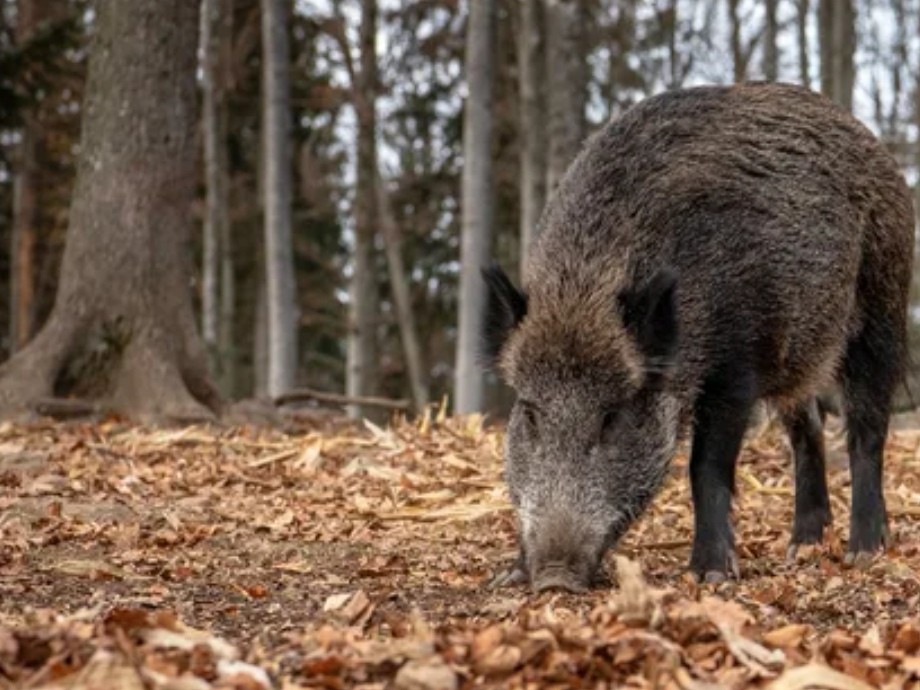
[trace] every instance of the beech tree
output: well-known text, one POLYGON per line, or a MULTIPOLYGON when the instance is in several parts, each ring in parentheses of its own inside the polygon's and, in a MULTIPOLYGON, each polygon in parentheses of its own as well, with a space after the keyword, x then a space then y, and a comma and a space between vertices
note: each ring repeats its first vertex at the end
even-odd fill
POLYGON ((297 360, 297 332, 291 220, 292 176, 290 107, 290 64, 287 21, 289 9, 287 0, 262 0, 263 79, 263 124, 265 177, 263 191, 265 196, 264 211, 265 257, 268 339, 268 362, 267 393, 275 398, 292 389, 295 383, 297 360))
POLYGON ((219 399, 209 380, 204 349, 195 324, 190 291, 191 263, 187 247, 191 231, 190 207, 195 191, 196 61, 199 3, 185 0, 134 0, 98 3, 85 100, 80 159, 70 211, 70 223, 55 303, 50 318, 32 342, 0 367, 0 413, 7 414, 31 408, 47 397, 71 395, 92 398, 123 412, 142 419, 193 419, 211 417, 219 408, 219 399))
POLYGON ((462 222, 459 321, 455 375, 455 412, 468 413, 481 410, 484 400, 484 382, 477 356, 482 328, 485 299, 485 287, 480 271, 489 259, 494 214, 492 161, 491 154, 493 123, 492 105, 494 72, 495 0, 471 0, 466 42, 465 58, 468 92, 464 113, 462 194, 462 222))
POLYGON ((521 272, 523 276, 528 249, 536 237, 538 222, 545 202, 547 170, 545 109, 547 104, 543 92, 546 77, 545 32, 543 12, 543 3, 532 0, 517 0, 517 55, 520 107, 520 130, 522 138, 521 149, 520 204, 521 272))
POLYGON ((223 395, 232 396, 235 385, 235 349, 232 342, 235 308, 235 286, 232 260, 229 209, 229 165, 227 147, 228 110, 227 105, 227 86, 232 44, 232 0, 203 0, 201 21, 202 127, 206 192, 203 234, 202 289, 202 332, 209 355, 212 373, 219 378, 223 395))
POLYGON ((852 0, 820 0, 818 6, 818 34, 820 49, 821 92, 847 109, 852 111, 855 76, 854 56, 856 45, 856 11, 852 0))
POLYGON ((548 155, 546 191, 550 194, 576 155, 587 133, 585 114, 588 91, 587 34, 588 12, 585 0, 545 0, 545 17, 547 36, 547 111, 548 155))
MULTIPOLYGON (((346 390, 348 395, 357 397, 376 395, 378 383, 378 353, 377 330, 379 315, 379 291, 375 266, 375 240, 378 215, 376 185, 377 172, 376 107, 376 93, 378 86, 378 71, 376 51, 376 36, 378 21, 377 0, 361 0, 361 20, 358 39, 360 48, 359 68, 353 67, 347 42, 343 40, 342 49, 347 61, 352 87, 352 98, 357 120, 355 212, 355 235, 352 274, 350 278, 346 374, 346 390)), ((373 410, 357 405, 348 406, 350 416, 357 418, 371 414, 373 410)))

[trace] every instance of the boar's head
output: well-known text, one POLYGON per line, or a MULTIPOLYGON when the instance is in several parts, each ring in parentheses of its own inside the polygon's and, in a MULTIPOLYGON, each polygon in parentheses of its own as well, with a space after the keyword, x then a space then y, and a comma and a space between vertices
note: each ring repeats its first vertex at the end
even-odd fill
POLYGON ((482 271, 488 287, 482 356, 518 394, 507 427, 505 454, 506 481, 519 518, 523 568, 534 589, 561 588, 579 592, 594 583, 606 550, 615 544, 653 498, 666 474, 678 435, 678 400, 670 389, 678 347, 675 274, 664 268, 635 287, 621 288, 612 283, 578 288, 578 281, 532 281, 528 295, 514 287, 502 270, 494 267, 482 271))

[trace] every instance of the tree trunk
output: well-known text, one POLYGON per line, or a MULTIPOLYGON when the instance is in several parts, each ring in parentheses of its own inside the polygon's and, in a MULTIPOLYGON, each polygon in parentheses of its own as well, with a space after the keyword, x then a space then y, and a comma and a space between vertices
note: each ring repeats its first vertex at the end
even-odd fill
POLYGON ((741 20, 739 14, 739 0, 728 0, 728 5, 730 28, 730 45, 732 57, 733 73, 733 82, 739 83, 744 81, 746 77, 746 68, 747 68, 741 36, 741 20))
POLYGON ((521 275, 524 275, 528 250, 538 233, 538 225, 545 201, 547 172, 545 110, 545 103, 542 97, 545 83, 545 32, 541 2, 534 0, 517 0, 518 13, 517 52, 519 79, 521 154, 520 203, 520 241, 521 275))
MULTIPOLYGON (((237 389, 237 350, 235 336, 236 310, 236 283, 232 244, 232 226, 228 216, 219 237, 221 270, 220 293, 221 307, 218 338, 220 357, 220 387, 226 397, 234 397, 237 389)), ((229 175, 226 180, 229 188, 229 175)))
POLYGON ((35 279, 35 257, 37 214, 37 183, 38 171, 36 157, 36 149, 38 137, 38 123, 33 112, 25 112, 23 119, 20 141, 16 151, 16 170, 13 186, 13 215, 11 233, 11 242, 10 311, 10 346, 11 352, 21 349, 32 337, 34 326, 35 279))
POLYGON ((820 92, 833 99, 835 93, 834 82, 834 44, 834 5, 839 0, 818 0, 818 32, 820 67, 820 92))
POLYGON ((621 89, 645 88, 645 77, 637 72, 630 63, 636 53, 637 35, 637 7, 640 0, 618 0, 614 3, 617 10, 617 18, 613 28, 613 39, 608 54, 608 78, 603 86, 607 110, 605 119, 609 119, 619 114, 622 103, 619 99, 621 89))
POLYGON ((778 78, 779 53, 777 44, 778 38, 778 31, 777 8, 778 0, 765 0, 765 19, 763 65, 764 79, 774 83, 778 78))
POLYGON ((669 89, 676 89, 680 87, 683 81, 683 68, 680 57, 678 46, 679 41, 678 36, 679 25, 678 20, 678 0, 670 0, 667 12, 668 75, 669 73, 668 86, 669 89))
POLYGON ((253 390, 256 398, 268 398, 268 345, 269 341, 266 288, 264 275, 260 275, 256 295, 255 328, 253 343, 253 390))
POLYGON ((808 22, 810 11, 810 0, 798 0, 797 7, 797 34, 799 65, 799 76, 802 85, 811 89, 809 50, 808 31, 808 22))
POLYGON ((853 107, 853 92, 855 83, 856 19, 853 0, 838 0, 835 9, 835 24, 834 28, 836 53, 835 57, 837 77, 837 87, 836 100, 850 112, 853 107))
POLYGON ((385 249, 392 295, 401 339, 414 407, 416 411, 421 411, 428 402, 427 378, 424 372, 422 353, 418 337, 418 333, 411 301, 409 276, 403 261, 401 235, 383 180, 378 176, 375 181, 376 199, 383 231, 385 249))
POLYGON ((229 185, 227 143, 226 75, 229 44, 232 38, 232 3, 227 0, 203 0, 201 24, 202 64, 202 120, 206 190, 206 211, 203 236, 202 299, 202 333, 209 356, 212 374, 219 378, 222 394, 230 397, 233 392, 233 359, 226 334, 232 332, 233 306, 233 274, 229 243, 229 185))
POLYGON ((218 59, 220 66, 221 99, 218 117, 221 144, 217 161, 219 167, 218 174, 221 179, 223 217, 218 238, 221 274, 220 281, 220 313, 218 335, 218 344, 220 356, 220 387, 226 397, 235 397, 237 390, 237 361, 238 353, 235 336, 236 316, 236 282, 234 260, 232 223, 230 211, 230 194, 231 182, 227 139, 229 128, 229 94, 234 83, 233 71, 234 43, 234 0, 217 0, 222 20, 219 25, 219 50, 218 59))
MULTIPOLYGON (((11 239, 10 314, 10 349, 12 353, 24 346, 32 336, 34 327, 35 275, 35 247, 36 243, 38 170, 36 157, 39 134, 39 124, 32 108, 24 112, 20 140, 15 153, 15 173, 13 185, 13 211, 11 239)), ((31 38, 40 20, 39 0, 18 0, 17 7, 16 44, 23 47, 31 38)))
POLYGON ((855 73, 854 57, 856 36, 855 31, 855 11, 851 0, 819 0, 819 35, 821 66, 821 91, 833 100, 847 109, 852 111, 852 102, 855 73))
POLYGON ((33 407, 36 400, 55 395, 89 395, 128 415, 144 419, 208 418, 219 406, 219 398, 209 382, 204 349, 196 328, 189 288, 191 268, 187 246, 191 229, 190 209, 195 189, 196 61, 199 3, 182 0, 139 0, 133 3, 98 3, 83 114, 83 128, 76 184, 70 212, 70 225, 55 305, 46 325, 27 347, 0 367, 0 413, 9 414, 33 407))
MULTIPOLYGON (((379 300, 375 255, 375 230, 377 215, 375 180, 377 176, 376 125, 377 59, 376 54, 377 0, 361 0, 362 15, 360 29, 360 72, 353 76, 353 94, 358 126, 356 165, 355 221, 355 247, 353 259, 353 273, 350 284, 350 301, 346 383, 347 395, 351 397, 374 396, 377 391, 377 331, 379 300)), ((374 414, 373 410, 352 404, 348 409, 349 416, 356 418, 374 414)))
MULTIPOLYGON (((914 125, 920 133, 920 70, 914 71, 914 125)), ((915 201, 915 213, 920 215, 920 180, 917 180, 914 185, 915 201)), ((914 154, 916 167, 920 171, 920 135, 915 138, 914 154)), ((914 270, 914 274, 915 281, 920 282, 920 271, 914 270)), ((920 241, 920 237, 915 240, 915 252, 920 241)), ((920 30, 920 25, 917 26, 918 30, 920 30)))
POLYGON ((882 136, 887 136, 893 139, 899 137, 900 123, 900 109, 903 88, 902 71, 909 68, 910 62, 908 30, 910 26, 908 11, 904 0, 893 0, 892 5, 895 15, 895 33, 894 44, 891 49, 894 58, 890 65, 891 81, 890 108, 881 128, 882 136))
POLYGON ((546 190, 551 193, 577 153, 585 137, 588 72, 586 54, 586 9, 584 0, 545 0, 545 24, 547 28, 548 130, 549 145, 546 190))
POLYGON ((292 179, 288 27, 289 3, 284 0, 262 0, 263 82, 264 190, 264 216, 268 333, 268 395, 276 398, 295 386, 297 369, 297 323, 291 221, 292 179))
POLYGON ((462 414, 481 411, 484 400, 484 381, 477 357, 483 326, 485 287, 480 271, 489 259, 494 211, 492 161, 491 152, 493 121, 492 113, 495 45, 495 0, 472 0, 467 30, 465 59, 468 91, 464 112, 463 143, 461 267, 459 301, 459 321, 455 378, 455 412, 462 414))

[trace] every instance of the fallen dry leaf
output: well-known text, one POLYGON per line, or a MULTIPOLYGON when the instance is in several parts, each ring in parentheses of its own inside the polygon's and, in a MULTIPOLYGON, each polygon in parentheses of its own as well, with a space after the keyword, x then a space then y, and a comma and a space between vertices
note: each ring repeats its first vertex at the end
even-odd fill
POLYGON ((500 644, 487 653, 482 657, 476 660, 474 666, 477 672, 487 676, 503 674, 511 672, 522 662, 523 656, 521 649, 515 646, 506 644, 500 644))
POLYGON ((346 622, 350 624, 355 623, 367 609, 372 605, 367 595, 363 590, 359 590, 351 596, 347 602, 338 612, 341 618, 346 622))
POLYGON ((767 690, 871 690, 872 686, 821 664, 810 664, 787 670, 782 675, 767 686, 767 690))
POLYGON ((789 624, 764 633, 763 637, 763 641, 770 646, 779 648, 788 647, 796 647, 801 644, 811 627, 803 624, 789 624))
POLYGON ((394 689, 399 690, 456 690, 458 683, 457 675, 448 666, 437 660, 427 661, 409 661, 400 668, 394 679, 394 689))
POLYGON ((716 586, 699 586, 685 575, 694 526, 682 450, 660 496, 605 563, 618 585, 577 595, 530 592, 524 585, 489 591, 484 584, 515 557, 517 526, 502 479, 502 430, 485 425, 483 418, 450 419, 444 405, 412 422, 365 426, 304 410, 285 429, 192 427, 158 431, 111 420, 98 424, 3 426, 2 443, 16 448, 15 461, 0 455, 0 686, 76 687, 93 673, 107 673, 130 689, 139 678, 145 690, 263 690, 268 687, 331 689, 613 687, 677 690, 904 687, 920 683, 920 515, 920 429, 893 433, 886 450, 886 491, 891 510, 893 546, 865 570, 843 568, 850 486, 845 460, 845 438, 833 424, 826 437, 829 459, 828 484, 836 519, 824 542, 791 566, 784 559, 793 509, 789 450, 783 434, 769 424, 748 442, 741 457, 734 519, 744 578, 716 586))

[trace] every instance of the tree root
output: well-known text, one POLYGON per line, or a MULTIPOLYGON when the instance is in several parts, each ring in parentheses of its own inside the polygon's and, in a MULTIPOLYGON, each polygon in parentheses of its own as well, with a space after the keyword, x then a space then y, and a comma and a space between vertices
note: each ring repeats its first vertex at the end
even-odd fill
POLYGON ((215 420, 220 408, 220 400, 198 358, 186 356, 184 347, 179 347, 158 327, 136 329, 121 343, 102 352, 103 361, 68 368, 74 358, 82 355, 104 324, 83 327, 53 315, 46 326, 29 345, 0 367, 0 417, 13 418, 38 414, 62 419, 112 412, 146 423, 188 423, 215 420), (76 379, 66 378, 66 390, 60 390, 63 371, 76 379), (99 391, 89 399, 83 399, 83 391, 99 391), (67 398, 72 393, 77 393, 77 399, 67 398))

